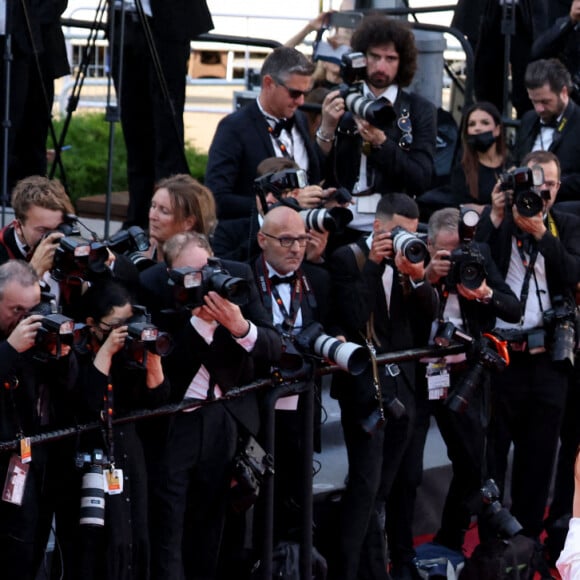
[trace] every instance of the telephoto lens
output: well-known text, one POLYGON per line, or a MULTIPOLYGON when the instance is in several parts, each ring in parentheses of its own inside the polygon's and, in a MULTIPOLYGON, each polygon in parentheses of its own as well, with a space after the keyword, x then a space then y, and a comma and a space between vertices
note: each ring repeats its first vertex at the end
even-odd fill
POLYGON ((103 527, 105 523, 105 498, 103 474, 103 470, 102 466, 93 464, 88 467, 82 478, 81 494, 80 517, 79 524, 84 525, 98 527, 103 527))

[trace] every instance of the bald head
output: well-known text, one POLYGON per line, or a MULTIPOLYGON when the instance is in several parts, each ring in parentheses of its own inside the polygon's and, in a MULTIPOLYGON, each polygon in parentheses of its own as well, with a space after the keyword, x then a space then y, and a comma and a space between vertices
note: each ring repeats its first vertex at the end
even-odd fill
POLYGON ((307 236, 304 223, 300 214, 290 207, 280 206, 272 209, 265 215, 263 225, 258 235, 258 242, 262 250, 265 260, 280 274, 288 274, 296 270, 303 260, 306 248, 307 236))

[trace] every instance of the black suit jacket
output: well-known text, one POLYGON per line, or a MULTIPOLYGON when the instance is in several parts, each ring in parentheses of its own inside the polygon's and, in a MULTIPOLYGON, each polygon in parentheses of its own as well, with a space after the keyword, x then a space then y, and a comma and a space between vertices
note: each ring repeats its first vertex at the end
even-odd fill
MULTIPOLYGON (((561 184, 558 194, 557 202, 580 199, 580 108, 574 101, 570 100, 559 125, 554 134, 554 138, 549 150, 558 157, 561 168, 561 184)), ((540 129, 540 119, 533 109, 524 114, 518 131, 515 152, 516 163, 520 163, 522 158, 531 151, 535 140, 540 129)))
MULTIPOLYGON (((373 148, 368 158, 368 175, 369 183, 373 183, 373 192, 383 193, 394 192, 402 192, 412 195, 419 195, 429 188, 432 181, 436 139, 436 110, 433 104, 417 94, 400 91, 393 106, 398 119, 404 107, 409 110, 412 125, 413 142, 410 151, 403 151, 398 144, 403 133, 395 123, 385 131, 388 140, 379 148, 373 148)), ((328 159, 325 168, 325 175, 329 185, 343 186, 352 191, 359 174, 362 140, 358 133, 353 133, 354 121, 351 114, 347 112, 342 118, 337 135, 337 142, 328 159)))
MULTIPOLYGON (((493 296, 491 302, 487 304, 473 300, 469 300, 460 295, 458 297, 462 316, 467 326, 464 330, 475 339, 485 332, 489 332, 494 328, 497 318, 510 322, 519 322, 521 315, 521 305, 519 299, 508 286, 493 259, 488 244, 473 242, 483 257, 486 274, 487 285, 493 290, 493 296)), ((443 280, 436 286, 441 295, 443 280)))
MULTIPOLYGON (((179 330, 175 335, 175 347, 171 355, 164 359, 164 368, 171 384, 171 400, 176 403, 182 400, 191 381, 202 364, 208 370, 211 376, 224 392, 248 383, 255 379, 262 369, 278 361, 281 355, 281 341, 279 335, 272 327, 267 314, 262 305, 248 265, 229 261, 222 261, 222 265, 231 275, 243 278, 250 283, 250 296, 247 304, 241 307, 244 316, 258 327, 258 337, 252 352, 248 353, 235 341, 224 327, 220 326, 216 329, 213 342, 209 346, 189 323, 189 316, 186 316, 179 330)), ((168 276, 165 264, 158 264, 141 273, 141 282, 144 292, 144 299, 154 316, 153 320, 163 320, 162 308, 173 308, 173 294, 167 283, 168 276)), ((246 428, 255 433, 259 425, 258 408, 255 394, 248 394, 225 403, 246 428)))
POLYGON ((212 247, 216 256, 225 259, 246 262, 253 262, 261 251, 257 239, 257 234, 260 228, 255 207, 251 217, 219 221, 212 237, 212 247))
MULTIPOLYGON (((557 295, 571 296, 574 289, 580 278, 580 217, 553 209, 550 211, 558 231, 558 237, 554 236, 548 231, 538 243, 538 249, 545 259, 547 280, 549 292, 552 298, 557 295)), ((483 213, 476 232, 476 238, 489 244, 493 258, 498 266, 501 275, 505 278, 508 272, 512 250, 512 236, 516 230, 511 214, 506 215, 499 228, 494 227, 489 217, 491 208, 486 208, 483 213)))
MULTIPOLYGON (((230 219, 250 216, 255 205, 255 196, 253 185, 258 164, 266 158, 275 156, 274 148, 268 129, 268 125, 256 102, 252 102, 224 118, 219 124, 210 147, 206 172, 205 184, 213 193, 217 203, 218 215, 219 219, 230 219)), ((306 147, 309 161, 308 174, 308 183, 315 184, 321 180, 319 155, 310 138, 306 117, 300 110, 295 112, 296 125, 306 147)))
MULTIPOLYGON (((399 282, 396 267, 394 271, 390 303, 388 308, 382 278, 386 264, 378 265, 367 258, 361 270, 350 246, 344 246, 337 249, 330 259, 330 264, 333 286, 333 310, 339 324, 344 330, 347 339, 363 345, 367 323, 372 318, 376 352, 379 354, 395 350, 409 349, 427 344, 432 322, 437 314, 438 299, 436 291, 428 282, 406 293, 399 282)), ((368 416, 375 404, 372 383, 372 370, 368 370, 355 378, 345 374, 337 374, 333 383, 333 395, 351 402, 362 418, 368 416)), ((397 378, 395 388, 399 389, 412 387, 415 383, 415 361, 399 363, 404 375, 397 378)), ((393 386, 383 369, 379 373, 382 388, 392 392, 393 386)), ((368 258, 369 249, 364 238, 356 242, 364 254, 368 258)))

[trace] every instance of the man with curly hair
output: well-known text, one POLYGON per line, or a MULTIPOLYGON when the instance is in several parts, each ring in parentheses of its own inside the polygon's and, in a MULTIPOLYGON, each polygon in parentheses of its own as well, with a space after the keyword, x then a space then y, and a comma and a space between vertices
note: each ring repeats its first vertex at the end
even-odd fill
POLYGON ((366 77, 361 87, 362 97, 384 101, 392 106, 392 123, 372 123, 351 111, 350 97, 344 98, 344 92, 337 90, 328 94, 323 103, 321 126, 316 135, 318 146, 328 157, 327 173, 328 185, 345 186, 355 194, 356 204, 352 209, 355 217, 349 226, 352 234, 348 242, 358 238, 361 232, 370 233, 376 208, 381 195, 391 192, 403 192, 415 198, 429 188, 432 178, 436 136, 436 110, 434 105, 417 94, 403 90, 411 84, 417 68, 417 50, 413 34, 407 23, 374 13, 365 17, 354 31, 351 42, 352 50, 366 55, 366 77))

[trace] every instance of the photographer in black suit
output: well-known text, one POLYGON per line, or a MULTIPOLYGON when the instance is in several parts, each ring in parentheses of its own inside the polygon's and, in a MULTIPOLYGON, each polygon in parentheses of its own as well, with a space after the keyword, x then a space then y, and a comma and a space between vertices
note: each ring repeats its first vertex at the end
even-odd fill
MULTIPOLYGON (((392 193, 383 195, 378 205, 371 235, 354 243, 340 248, 331 256, 330 265, 333 282, 335 322, 344 329, 347 339, 380 353, 411 348, 427 343, 432 322, 437 313, 437 294, 426 279, 423 258, 427 257, 427 247, 413 233, 417 230, 419 211, 416 203, 404 193, 392 193), (409 260, 403 253, 401 246, 395 246, 395 229, 418 249, 417 259, 409 260)), ((347 486, 342 499, 338 560, 332 579, 356 579, 365 570, 368 578, 387 579, 383 529, 377 510, 386 500, 415 425, 415 362, 407 361, 378 368, 376 376, 369 370, 356 377, 344 374, 334 376, 332 394, 340 401, 342 422, 349 463, 347 486), (381 393, 380 409, 377 390, 381 393)))
MULTIPOLYGON (((477 493, 485 477, 484 441, 487 424, 488 386, 487 370, 473 393, 465 381, 481 358, 480 342, 476 347, 463 353, 430 359, 426 367, 421 365, 420 376, 426 376, 427 393, 422 385, 417 387, 423 399, 418 405, 425 409, 420 418, 406 457, 407 469, 403 469, 394 486, 387 509, 387 526, 394 578, 401 567, 411 567, 414 555, 411 523, 413 519, 414 503, 422 469, 423 452, 430 413, 435 417, 452 463, 453 475, 444 506, 440 528, 433 541, 461 553, 465 533, 469 525, 473 509, 468 504, 477 493)), ((492 331, 497 317, 516 323, 521 315, 518 299, 505 282, 493 261, 488 246, 472 242, 479 217, 473 209, 461 214, 457 208, 445 208, 432 213, 428 226, 428 243, 430 261, 426 269, 426 278, 437 291, 439 298, 438 315, 431 332, 430 342, 434 344, 445 323, 479 341, 483 333, 492 331)))
MULTIPOLYGON (((518 132, 514 155, 516 163, 520 163, 524 156, 533 151, 550 151, 559 159, 561 182, 558 194, 558 203, 573 201, 574 212, 580 215, 580 195, 580 171, 578 163, 580 156, 580 107, 570 98, 571 86, 570 74, 561 62, 555 59, 532 61, 526 69, 525 82, 529 97, 534 107, 534 111, 529 111, 523 116, 518 132)), ((570 209, 562 205, 562 209, 570 209)))
POLYGON ((138 225, 147 228, 149 209, 155 182, 175 174, 189 172, 184 151, 184 137, 183 116, 185 101, 187 65, 190 54, 190 41, 214 27, 205 0, 115 0, 110 3, 115 9, 108 22, 116 24, 112 36, 114 54, 118 56, 123 47, 122 67, 117 57, 112 65, 116 87, 120 94, 121 121, 127 152, 127 174, 129 193, 129 204, 124 226, 138 225), (121 26, 122 2, 125 10, 125 28, 121 26), (162 79, 155 67, 154 57, 158 58, 162 79), (121 47, 121 32, 124 32, 124 45, 121 47), (118 84, 122 69, 122 85, 118 84))
POLYGON ((346 105, 348 100, 338 89, 329 93, 323 103, 321 125, 316 134, 317 143, 324 154, 328 156, 325 168, 326 185, 345 186, 355 196, 356 203, 352 210, 354 216, 344 241, 354 241, 364 232, 371 232, 376 207, 381 195, 390 192, 403 192, 412 197, 419 196, 431 186, 436 135, 435 106, 419 95, 403 90, 412 83, 417 65, 417 50, 412 32, 404 22, 383 15, 371 14, 362 20, 353 33, 351 44, 353 50, 364 54, 366 61, 365 79, 359 91, 365 99, 387 101, 385 110, 392 106, 393 122, 386 124, 368 120, 352 113, 346 105))
MULTIPOLYGON (((183 578, 185 560, 187 577, 216 578, 225 513, 228 502, 233 460, 239 436, 247 432, 256 433, 259 422, 256 395, 252 393, 226 402, 218 402, 187 412, 182 412, 171 417, 165 447, 159 462, 150 472, 151 490, 152 578, 183 578), (186 522, 189 529, 184 541, 184 526, 186 522)), ((165 360, 164 369, 171 383, 171 399, 177 402, 188 396, 204 401, 219 399, 234 387, 249 383, 255 376, 255 364, 262 362, 266 365, 279 359, 282 350, 278 333, 271 327, 259 298, 248 266, 231 262, 224 265, 231 275, 242 277, 248 284, 248 301, 241 308, 214 290, 205 293, 201 304, 195 306, 175 337, 175 349, 165 360)), ((192 268, 199 273, 207 264, 212 252, 207 241, 201 234, 186 232, 172 237, 164 247, 167 265, 159 264, 145 271, 149 278, 157 268, 157 289, 162 293, 168 277, 167 269, 192 268)))
POLYGON ((559 187, 560 175, 558 159, 552 152, 535 151, 523 159, 525 170, 519 172, 518 187, 513 176, 504 178, 493 191, 491 208, 484 211, 475 238, 488 243, 497 266, 516 296, 520 297, 523 314, 518 324, 508 323, 498 319, 495 331, 504 334, 511 351, 509 367, 494 378, 491 392, 493 409, 488 436, 491 460, 490 474, 502 488, 504 484, 509 447, 513 441, 514 453, 511 492, 513 514, 522 524, 524 534, 537 539, 543 528, 543 520, 557 447, 573 356, 564 346, 567 340, 575 341, 569 332, 569 320, 575 313, 573 293, 580 276, 580 220, 575 216, 553 209, 559 187), (543 177, 527 172, 537 166, 543 170, 543 177), (542 184, 533 185, 541 177, 542 184))
POLYGON ((317 184, 321 181, 320 160, 309 135, 307 119, 298 109, 304 102, 304 97, 311 89, 314 66, 305 56, 293 48, 278 47, 266 58, 261 68, 261 92, 256 100, 224 118, 219 124, 210 147, 205 184, 213 192, 216 199, 219 219, 224 220, 250 216, 254 207, 253 181, 257 175, 257 168, 260 162, 272 156, 291 158, 299 167, 307 172, 309 184, 317 184))

